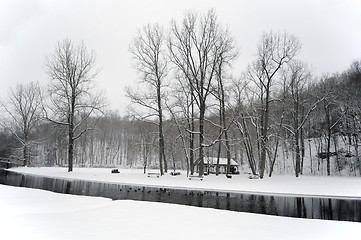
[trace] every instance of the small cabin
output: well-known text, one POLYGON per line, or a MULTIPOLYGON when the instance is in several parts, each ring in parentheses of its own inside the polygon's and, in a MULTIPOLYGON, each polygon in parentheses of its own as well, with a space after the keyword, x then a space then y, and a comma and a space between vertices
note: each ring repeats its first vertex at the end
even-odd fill
MULTIPOLYGON (((216 174, 217 166, 217 158, 215 157, 204 157, 204 172, 208 174, 216 174)), ((227 172, 227 158, 219 158, 219 173, 222 174, 226 174, 227 172)), ((230 164, 230 173, 233 174, 239 174, 239 166, 237 162, 235 160, 231 159, 230 164)))

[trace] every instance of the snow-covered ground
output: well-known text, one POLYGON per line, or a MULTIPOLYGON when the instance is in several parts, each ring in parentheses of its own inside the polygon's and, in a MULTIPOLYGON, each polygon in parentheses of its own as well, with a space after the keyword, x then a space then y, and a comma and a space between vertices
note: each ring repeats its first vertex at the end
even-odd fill
POLYGON ((60 194, 42 190, 13 187, 0 185, 0 239, 24 239, 29 240, 34 239, 38 240, 57 239, 134 239, 138 240, 143 239, 206 239, 210 240, 227 238, 232 239, 288 239, 326 240, 335 239, 358 239, 361 235, 361 223, 291 218, 228 211, 177 205, 160 203, 142 202, 123 200, 114 201, 104 198, 60 194))
POLYGON ((244 174, 238 175, 234 175, 232 179, 228 179, 223 175, 218 176, 212 175, 206 176, 203 181, 192 180, 188 180, 185 173, 179 176, 172 176, 166 174, 160 178, 150 178, 143 174, 141 169, 119 169, 120 174, 111 174, 111 169, 107 168, 75 168, 73 172, 67 172, 67 168, 53 167, 30 168, 24 167, 11 169, 11 171, 47 176, 52 176, 60 178, 85 179, 88 180, 110 182, 134 184, 140 184, 160 186, 165 186, 181 188, 199 188, 223 190, 236 191, 244 191, 270 193, 311 195, 322 196, 351 197, 361 198, 361 177, 342 177, 310 176, 302 176, 298 178, 294 176, 278 176, 266 177, 262 180, 258 179, 248 179, 248 175, 244 174))

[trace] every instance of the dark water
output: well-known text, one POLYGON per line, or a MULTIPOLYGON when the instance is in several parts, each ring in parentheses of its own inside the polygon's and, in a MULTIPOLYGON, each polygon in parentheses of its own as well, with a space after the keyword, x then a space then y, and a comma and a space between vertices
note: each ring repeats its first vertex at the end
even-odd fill
POLYGON ((322 219, 348 221, 361 222, 361 199, 339 199, 333 198, 292 196, 252 194, 235 192, 219 191, 178 189, 124 184, 107 183, 78 180, 69 180, 45 177, 11 172, 0 169, 0 184, 48 190, 55 192, 78 195, 95 196, 107 197, 116 200, 120 200, 124 199, 146 201, 169 203, 228 210, 282 216, 315 219, 322 219))

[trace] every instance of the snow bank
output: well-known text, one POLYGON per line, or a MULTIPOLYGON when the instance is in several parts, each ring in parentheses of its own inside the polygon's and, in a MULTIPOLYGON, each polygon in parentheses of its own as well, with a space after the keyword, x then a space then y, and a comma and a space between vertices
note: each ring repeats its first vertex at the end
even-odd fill
POLYGON ((343 239, 360 236, 361 232, 361 223, 303 219, 271 216, 210 209, 159 203, 130 201, 126 200, 112 201, 105 198, 78 196, 59 194, 41 190, 13 187, 0 185, 0 222, 2 239, 34 239, 38 240, 47 239, 138 239, 222 239, 226 237, 236 239, 252 239, 256 238, 267 239, 306 239, 310 240, 315 239, 343 239))
POLYGON ((203 181, 189 181, 185 173, 179 176, 170 176, 168 173, 160 178, 149 178, 143 174, 141 170, 123 169, 119 169, 120 174, 111 174, 111 169, 105 168, 75 168, 73 172, 67 172, 67 168, 51 167, 31 168, 23 167, 21 168, 13 168, 11 171, 47 176, 51 176, 60 178, 81 179, 97 181, 144 185, 161 186, 183 188, 198 188, 218 190, 259 192, 266 193, 277 193, 282 194, 339 197, 354 197, 361 198, 361 178, 355 177, 337 177, 315 176, 302 176, 298 178, 291 176, 274 176, 270 178, 266 177, 262 180, 258 179, 248 179, 248 175, 234 175, 232 179, 228 179, 223 175, 218 176, 212 175, 206 176, 203 181))

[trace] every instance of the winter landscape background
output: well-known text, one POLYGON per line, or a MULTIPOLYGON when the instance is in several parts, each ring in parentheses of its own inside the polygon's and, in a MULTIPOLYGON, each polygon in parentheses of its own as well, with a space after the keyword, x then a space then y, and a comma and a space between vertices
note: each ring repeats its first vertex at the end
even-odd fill
MULTIPOLYGON (((37 67, 22 81, 16 73, 13 81, 8 73, 14 68, 10 66, 2 70, 4 86, 9 86, 8 92, 1 95, 0 157, 19 159, 29 166, 67 166, 71 172, 73 165, 86 167, 119 166, 123 168, 157 168, 162 175, 172 169, 180 169, 203 174, 205 157, 226 158, 229 165, 232 159, 238 163, 240 172, 250 172, 254 175, 293 174, 360 176, 361 170, 359 151, 360 119, 360 88, 361 66, 358 45, 353 45, 360 36, 360 31, 353 28, 359 16, 355 12, 359 6, 356 1, 322 1, 311 8, 309 2, 301 1, 290 4, 285 1, 275 1, 271 9, 276 13, 283 9, 279 15, 267 13, 268 1, 253 3, 247 1, 233 5, 234 1, 203 4, 197 1, 192 9, 187 1, 176 11, 160 1, 154 1, 154 6, 161 5, 160 9, 135 19, 124 30, 124 37, 119 48, 126 51, 119 66, 123 74, 104 77, 103 72, 110 74, 106 64, 112 59, 96 58, 104 53, 105 39, 97 38, 100 51, 87 44, 88 35, 96 30, 105 33, 114 28, 107 18, 100 18, 105 27, 77 31, 73 28, 66 28, 68 20, 73 19, 73 13, 61 11, 62 3, 46 4, 41 1, 33 4, 3 1, 4 17, 18 29, 27 29, 26 25, 16 21, 16 16, 23 21, 25 15, 32 19, 28 26, 42 26, 35 17, 56 21, 47 14, 59 7, 58 15, 70 17, 62 24, 58 23, 59 30, 64 36, 55 40, 49 35, 53 44, 45 54, 37 53, 37 67), (103 88, 112 89, 120 84, 124 87, 116 87, 119 98, 127 99, 121 107, 114 108, 114 100, 103 88), (244 29, 244 20, 253 20, 253 31, 246 27, 242 36, 236 22, 244 29), (174 16, 163 15, 162 20, 156 12, 168 8, 175 12, 174 16), (233 15, 235 9, 249 10, 255 14, 233 15), (253 18, 262 11, 269 21, 260 21, 253 18), (22 10, 12 17, 8 14, 20 5, 22 10), (299 15, 306 12, 311 14, 307 21, 299 15), (348 35, 338 34, 341 24, 348 35), (318 52, 316 48, 329 47, 328 51, 318 52), (228 10, 233 21, 225 21, 228 10), (328 69, 324 65, 337 66, 337 62, 341 66, 328 69), (337 15, 337 11, 347 12, 347 15, 337 15), (274 27, 265 24, 272 19, 274 27), (313 24, 307 24, 312 15, 313 24)), ((136 8, 143 12, 141 5, 127 3, 123 6, 110 2, 105 6, 95 1, 83 6, 82 21, 74 19, 76 27, 86 19, 92 24, 91 14, 109 14, 109 18, 124 24, 124 19, 118 19, 116 12, 136 8)), ((6 54, 14 48, 11 39, 17 39, 16 31, 7 28, 10 34, 6 39, 6 54)), ((27 59, 27 52, 20 56, 13 51, 13 56, 19 59, 27 59)), ((49 38, 39 34, 38 39, 42 42, 49 38)), ((23 41, 23 47, 34 43, 23 41)), ((120 36, 114 33, 114 39, 120 36)))
MULTIPOLYGON (((118 3, 114 1, 38 1, 17 1, 1 0, 0 8, 0 167, 16 166, 13 171, 57 177, 175 187, 258 192, 360 199, 361 154, 359 149, 361 137, 361 54, 360 3, 354 0, 340 1, 265 1, 165 1, 159 0, 118 3), (190 181, 187 176, 204 177, 202 181, 190 181), (159 174, 158 178, 147 178, 149 172, 159 174), (110 174, 110 169, 118 168, 121 174, 110 174), (217 159, 210 166, 208 159, 217 159), (169 176, 173 172, 181 175, 169 176)), ((38 190, 0 185, 0 225, 6 237, 43 239, 86 238, 100 239, 121 236, 127 239, 162 238, 169 237, 178 238, 223 237, 229 234, 250 238, 255 235, 272 239, 336 239, 360 235, 360 223, 297 219, 164 204, 127 201, 112 201, 108 199, 62 195, 38 190)))

